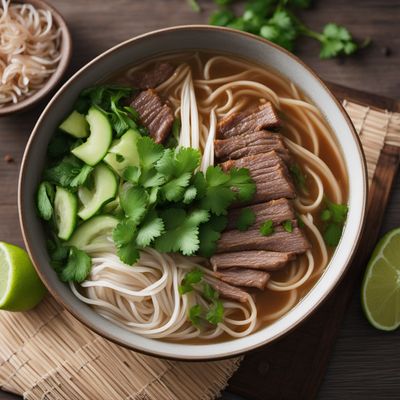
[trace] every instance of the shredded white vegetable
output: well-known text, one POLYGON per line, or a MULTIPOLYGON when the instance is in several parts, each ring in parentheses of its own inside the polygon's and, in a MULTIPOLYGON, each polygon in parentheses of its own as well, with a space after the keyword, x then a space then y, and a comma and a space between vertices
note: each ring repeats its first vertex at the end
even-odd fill
POLYGON ((49 10, 37 9, 30 3, 18 4, 10 4, 10 0, 1 0, 0 19, 0 108, 10 103, 16 103, 32 95, 42 88, 49 78, 55 71, 61 56, 60 52, 61 30, 57 27, 49 10))

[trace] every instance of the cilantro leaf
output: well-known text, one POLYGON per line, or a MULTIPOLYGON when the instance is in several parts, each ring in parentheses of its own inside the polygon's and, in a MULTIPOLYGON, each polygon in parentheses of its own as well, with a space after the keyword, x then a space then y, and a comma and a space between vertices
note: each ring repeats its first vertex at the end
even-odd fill
POLYGON ((139 167, 135 166, 129 166, 124 170, 123 174, 123 178, 127 181, 135 185, 136 184, 137 184, 141 175, 141 171, 139 167))
POLYGON ((261 226, 259 230, 260 230, 261 235, 266 236, 268 236, 275 232, 274 231, 273 221, 270 219, 268 220, 266 220, 261 226))
POLYGON ((250 176, 250 171, 246 168, 233 168, 229 171, 230 173, 230 186, 232 191, 236 192, 239 201, 247 201, 251 200, 254 195, 256 191, 256 186, 254 182, 250 176))
POLYGON ((126 219, 117 224, 112 233, 113 240, 117 247, 120 247, 130 242, 135 238, 136 234, 136 224, 132 221, 128 219, 126 219))
POLYGON ((323 237, 325 242, 328 246, 334 247, 337 246, 340 240, 342 234, 343 226, 337 223, 328 224, 323 233, 323 237))
POLYGON ((200 318, 203 312, 201 305, 197 304, 196 304, 189 309, 189 316, 188 316, 190 321, 194 326, 199 327, 200 323, 200 318))
POLYGON ((291 16, 288 12, 283 9, 277 8, 273 15, 261 29, 260 31, 260 35, 265 38, 272 41, 281 46, 291 51, 293 50, 295 41, 298 36, 298 32, 296 28, 296 25, 291 16))
POLYGON ((136 242, 138 246, 143 247, 149 246, 150 244, 155 238, 160 236, 164 231, 164 223, 162 219, 158 217, 156 212, 153 210, 147 214, 140 227, 137 234, 136 242))
POLYGON ((175 167, 174 149, 166 149, 163 153, 162 157, 158 160, 155 166, 156 170, 167 178, 169 179, 170 177, 174 175, 175 167))
POLYGON ((222 322, 224 318, 224 307, 222 301, 216 299, 210 307, 206 315, 206 318, 208 322, 214 325, 218 325, 217 324, 222 322))
POLYGON ((87 255, 84 251, 80 250, 73 246, 71 246, 69 250, 69 254, 67 263, 60 273, 60 277, 63 282, 76 282, 81 283, 86 279, 90 272, 92 264, 91 258, 87 255))
POLYGON ((174 208, 161 212, 161 216, 164 222, 166 230, 160 237, 156 238, 154 244, 156 249, 161 252, 175 252, 179 251, 186 255, 193 255, 199 248, 199 230, 198 226, 209 219, 209 213, 205 210, 196 209, 187 214, 183 209, 172 209, 174 208))
POLYGON ((203 284, 203 297, 206 299, 210 301, 214 301, 218 299, 219 298, 219 294, 209 283, 205 282, 203 284))
POLYGON ((163 156, 164 150, 162 145, 156 143, 149 137, 142 137, 137 139, 137 148, 139 155, 141 167, 148 170, 151 167, 163 156))
POLYGON ((121 261, 128 265, 132 265, 136 263, 140 257, 139 249, 137 248, 136 243, 133 241, 118 247, 117 251, 117 255, 120 257, 121 261))
POLYGON ((73 188, 84 185, 94 168, 90 166, 85 164, 80 171, 71 181, 69 186, 73 188))
POLYGON ((140 176, 139 183, 145 188, 157 187, 165 183, 165 176, 159 173, 154 169, 152 168, 153 169, 145 170, 140 176))
POLYGON ((77 158, 71 155, 65 157, 57 164, 51 168, 47 168, 44 172, 44 178, 51 183, 60 186, 68 188, 73 180, 80 174, 82 166, 82 162, 77 158))
POLYGON ((344 224, 346 220, 348 211, 348 206, 345 204, 337 204, 326 198, 325 199, 326 208, 321 212, 320 217, 324 223, 324 227, 323 236, 326 243, 329 246, 335 247, 338 244, 342 234, 344 224))
POLYGON ((282 224, 283 227, 285 231, 290 233, 293 232, 293 224, 291 220, 285 220, 282 224))
POLYGON ((190 204, 196 197, 197 193, 197 189, 193 186, 189 186, 185 191, 183 195, 183 203, 186 204, 190 204))
POLYGON ((253 225, 256 219, 256 215, 254 211, 250 208, 243 208, 240 212, 236 222, 236 228, 240 231, 246 231, 252 225, 253 225))
POLYGON ((206 194, 207 187, 207 183, 204 175, 202 172, 198 172, 193 176, 192 183, 195 188, 196 188, 197 194, 197 198, 199 199, 203 198, 206 194))
POLYGON ((188 293, 194 290, 193 285, 196 284, 200 283, 202 279, 204 274, 199 268, 196 268, 185 274, 184 278, 181 283, 178 290, 181 295, 188 293))
POLYGON ((120 195, 120 204, 126 215, 133 223, 138 224, 146 213, 148 204, 148 193, 142 188, 137 186, 135 187, 131 187, 126 190, 122 191, 120 195))
POLYGON ((201 155, 199 150, 193 148, 187 147, 188 148, 181 147, 176 154, 175 159, 176 157, 176 165, 175 176, 181 175, 185 173, 192 173, 199 167, 200 163, 201 155))
POLYGON ((357 51, 358 46, 353 40, 349 32, 345 27, 331 23, 328 23, 324 28, 322 34, 320 38, 321 44, 321 49, 320 56, 322 59, 331 58, 343 54, 350 55, 357 51))
POLYGON ((185 189, 189 184, 191 177, 191 173, 183 173, 182 175, 176 178, 171 180, 167 183, 161 187, 161 191, 167 200, 175 202, 182 200, 185 189))
POLYGON ((43 181, 39 186, 37 197, 37 208, 39 212, 40 217, 48 222, 50 220, 53 214, 53 204, 55 195, 53 186, 49 182, 43 181))
POLYGON ((222 231, 226 228, 227 222, 227 217, 223 216, 216 216, 212 215, 209 221, 200 225, 199 230, 199 237, 200 243, 198 252, 201 256, 206 257, 210 257, 215 253, 217 245, 217 241, 219 240, 222 231))
POLYGON ((208 186, 213 187, 220 186, 225 184, 229 182, 230 178, 229 175, 223 172, 220 166, 209 166, 206 171, 205 178, 208 185, 208 186))
POLYGON ((200 243, 198 252, 201 256, 209 258, 214 254, 216 250, 217 244, 216 244, 220 237, 221 233, 213 229, 211 225, 207 223, 208 224, 202 224, 199 229, 199 239, 200 243))

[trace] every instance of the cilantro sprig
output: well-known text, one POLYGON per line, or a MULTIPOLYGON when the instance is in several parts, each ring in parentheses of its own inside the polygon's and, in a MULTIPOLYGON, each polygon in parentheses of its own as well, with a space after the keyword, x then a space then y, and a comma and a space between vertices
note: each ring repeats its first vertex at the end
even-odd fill
POLYGON ((76 282, 80 283, 84 281, 90 273, 92 265, 92 260, 85 252, 73 246, 68 245, 59 241, 57 237, 53 240, 49 240, 47 245, 51 260, 51 263, 63 282, 76 282))
POLYGON ((197 290, 208 304, 207 309, 198 304, 195 305, 190 308, 188 318, 194 326, 201 330, 202 325, 208 322, 209 324, 216 325, 224 320, 224 307, 222 302, 219 298, 219 294, 209 283, 204 281, 204 274, 200 269, 196 268, 186 274, 179 287, 180 296, 197 290))
POLYGON ((323 237, 327 245, 333 247, 337 246, 341 237, 345 221, 346 221, 348 210, 348 206, 345 204, 336 204, 325 197, 325 202, 326 208, 321 212, 320 217, 321 220, 324 224, 323 233, 323 237))
POLYGON ((200 254, 204 256, 210 256, 214 253, 217 241, 227 222, 226 217, 228 207, 235 201, 249 201, 255 193, 255 185, 251 178, 247 169, 233 169, 226 173, 219 167, 210 166, 205 173, 197 171, 200 164, 200 152, 192 148, 171 149, 155 143, 150 137, 142 137, 137 140, 137 149, 139 157, 139 166, 129 167, 124 171, 123 178, 127 181, 119 195, 120 204, 124 213, 124 218, 114 231, 113 238, 122 261, 131 265, 138 259, 140 249, 149 246, 153 247, 161 252, 179 252, 186 255, 200 254))
POLYGON ((113 127, 116 137, 120 137, 124 133, 130 128, 134 128, 139 130, 141 134, 147 134, 147 130, 139 124, 139 115, 136 110, 129 106, 123 105, 122 100, 127 99, 134 94, 135 90, 128 87, 109 84, 111 85, 97 85, 86 89, 82 91, 75 105, 75 109, 85 115, 91 106, 99 108, 102 112, 108 116, 113 127))
POLYGON ((311 0, 246 0, 243 15, 236 15, 229 6, 234 1, 230 0, 213 0, 220 7, 212 13, 209 19, 209 23, 213 25, 226 26, 259 35, 291 51, 295 49, 296 42, 302 35, 313 39, 319 42, 321 47, 320 52, 320 58, 325 59, 344 55, 345 56, 353 54, 359 49, 368 45, 369 39, 360 44, 355 41, 349 31, 344 27, 333 23, 329 23, 323 28, 322 32, 316 32, 308 27, 296 16, 296 12, 300 9, 305 9, 309 8, 311 4, 311 0))

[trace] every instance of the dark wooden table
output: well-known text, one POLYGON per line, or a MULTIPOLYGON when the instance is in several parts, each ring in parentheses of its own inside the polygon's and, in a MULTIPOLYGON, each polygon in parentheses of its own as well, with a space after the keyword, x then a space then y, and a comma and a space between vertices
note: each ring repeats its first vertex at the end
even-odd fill
MULTIPOLYGON (((318 46, 308 40, 302 40, 299 44, 297 54, 326 80, 362 90, 400 99, 400 0, 320 0, 315 2, 314 9, 303 13, 304 20, 312 27, 319 29, 327 22, 337 22, 349 27, 357 38, 372 37, 373 44, 358 55, 345 60, 335 60, 323 61, 318 59, 318 46)), ((67 75, 69 76, 93 57, 115 44, 138 34, 162 27, 192 23, 205 23, 209 12, 214 6, 212 0, 199 0, 204 10, 202 14, 193 13, 184 0, 120 0, 106 1, 86 0, 82 1, 52 0, 52 4, 64 15, 71 30, 74 43, 73 59, 67 75)), ((369 326, 363 317, 359 301, 359 292, 357 289, 350 305, 325 378, 318 397, 325 400, 336 399, 400 399, 400 350, 398 332, 388 334, 380 333, 369 326)), ((45 104, 45 100, 41 105, 24 114, 0 119, 0 240, 23 244, 18 227, 16 199, 17 187, 16 177, 24 147, 34 122, 45 104), (5 163, 5 155, 11 155, 15 161, 11 163, 5 163)), ((398 177, 385 218, 382 233, 393 227, 400 225, 400 177, 398 177)), ((9 397, 0 393, 1 400, 9 397)), ((232 397, 227 393, 227 399, 232 397)))

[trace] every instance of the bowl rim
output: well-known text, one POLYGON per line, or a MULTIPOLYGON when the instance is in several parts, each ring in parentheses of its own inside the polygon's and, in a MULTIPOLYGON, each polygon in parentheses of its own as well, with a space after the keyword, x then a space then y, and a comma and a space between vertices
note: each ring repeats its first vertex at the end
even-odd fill
POLYGON ((345 275, 360 243, 362 234, 365 224, 367 208, 368 186, 367 164, 360 139, 350 118, 343 106, 314 71, 300 59, 285 49, 265 39, 246 32, 239 31, 231 28, 195 24, 193 25, 183 25, 164 28, 148 32, 124 41, 112 47, 99 55, 86 64, 68 79, 50 100, 38 119, 32 131, 24 152, 20 172, 18 186, 18 203, 19 219, 24 242, 37 272, 51 294, 62 306, 91 331, 116 344, 143 354, 172 360, 191 361, 221 360, 241 355, 266 345, 284 336, 303 323, 327 298, 333 291, 345 275), (348 252, 347 258, 343 264, 342 273, 329 282, 324 292, 319 298, 302 316, 292 323, 287 328, 272 336, 240 350, 227 351, 217 356, 183 356, 138 348, 132 343, 125 342, 110 334, 106 330, 96 326, 86 319, 83 314, 75 311, 58 293, 47 280, 46 275, 39 266, 39 261, 35 258, 34 253, 31 249, 25 230, 25 212, 22 206, 22 200, 24 196, 24 171, 27 166, 27 158, 33 138, 38 133, 38 129, 48 110, 56 99, 60 97, 73 81, 98 61, 109 56, 122 47, 170 32, 179 31, 183 32, 188 30, 221 31, 237 35, 242 35, 252 40, 256 40, 268 46, 272 46, 278 51, 291 58, 307 70, 318 83, 333 102, 344 118, 355 142, 361 161, 363 196, 363 201, 359 224, 351 247, 348 252))
POLYGON ((43 87, 41 88, 34 94, 17 103, 11 103, 0 108, 0 117, 9 115, 25 111, 34 106, 54 89, 61 80, 66 71, 71 59, 72 53, 72 38, 67 24, 61 13, 52 5, 43 0, 16 0, 15 3, 30 3, 37 8, 41 8, 50 11, 52 16, 61 30, 61 36, 60 51, 61 57, 55 72, 50 77, 43 87))

